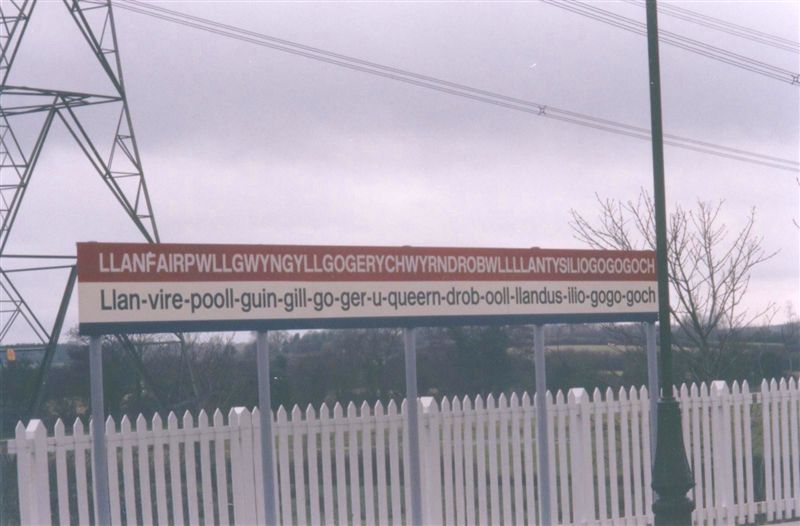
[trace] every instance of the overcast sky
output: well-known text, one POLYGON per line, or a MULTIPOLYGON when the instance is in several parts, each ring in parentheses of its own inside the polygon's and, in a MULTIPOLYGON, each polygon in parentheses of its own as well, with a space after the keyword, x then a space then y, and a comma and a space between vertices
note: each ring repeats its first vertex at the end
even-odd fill
MULTIPOLYGON (((301 58, 118 9, 114 10, 129 103, 162 240, 172 242, 334 244, 581 248, 568 226, 572 207, 591 217, 597 210, 595 196, 635 200, 640 188, 653 188, 650 143, 471 101, 301 58)), ((270 35, 516 97, 649 128, 647 53, 645 38, 540 2, 442 3, 186 2, 157 4, 270 35)), ((798 161, 799 88, 672 47, 661 45, 664 132, 798 161)), ((724 201, 723 221, 732 233, 743 225, 751 208, 756 209, 756 228, 767 251, 778 254, 755 270, 746 306, 754 312, 774 301, 783 321, 787 304, 798 310, 800 253, 795 221, 800 216, 796 173, 666 147, 667 206, 692 207, 697 200, 724 201)), ((137 241, 141 239, 60 123, 55 124, 44 150, 5 253, 73 253, 76 240, 137 241)), ((8 83, 106 93, 108 86, 61 1, 39 3, 8 83)), ((673 4, 792 40, 800 40, 798 2, 734 2, 673 4)), ((798 55, 662 16, 660 27, 797 72, 798 55)), ((63 288, 63 271, 16 277, 20 290, 50 324, 63 288)), ((109 145, 114 120, 108 108, 81 109, 101 145, 109 145)), ((603 2, 596 6, 644 21, 644 8, 624 2, 603 2)), ((75 300, 66 326, 77 325, 75 300)), ((31 340, 20 329, 8 341, 31 340)))

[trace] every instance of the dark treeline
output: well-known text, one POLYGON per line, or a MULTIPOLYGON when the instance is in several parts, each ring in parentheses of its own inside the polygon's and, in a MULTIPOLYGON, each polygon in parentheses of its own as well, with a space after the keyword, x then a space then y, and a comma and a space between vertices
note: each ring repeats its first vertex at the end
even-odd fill
MULTIPOLYGON (((184 345, 151 337, 140 338, 136 345, 151 383, 138 374, 133 362, 115 338, 104 340, 104 381, 106 412, 113 416, 192 411, 227 411, 232 407, 258 405, 255 345, 215 335, 209 338, 187 340, 184 345)), ((315 331, 298 334, 270 332, 272 396, 274 406, 312 405, 398 399, 405 395, 402 331, 398 329, 315 331)), ((426 328, 417 330, 419 394, 440 397, 531 391, 535 390, 531 327, 497 327, 426 328)), ((547 387, 552 390, 583 387, 588 390, 646 384, 646 368, 643 327, 634 324, 610 326, 597 325, 549 326, 547 334, 547 387)), ((742 345, 729 347, 723 360, 712 369, 696 366, 704 358, 689 350, 676 353, 676 376, 680 381, 747 380, 753 385, 765 378, 792 375, 800 366, 800 348, 796 323, 759 329, 742 336, 742 345)), ((88 417, 89 377, 87 342, 76 338, 63 345, 47 379, 45 403, 37 415, 50 425, 59 417, 70 423, 76 416, 88 417)), ((26 419, 25 411, 32 392, 37 359, 21 357, 14 363, 3 362, 0 381, 3 436, 9 436, 18 419, 26 419)))

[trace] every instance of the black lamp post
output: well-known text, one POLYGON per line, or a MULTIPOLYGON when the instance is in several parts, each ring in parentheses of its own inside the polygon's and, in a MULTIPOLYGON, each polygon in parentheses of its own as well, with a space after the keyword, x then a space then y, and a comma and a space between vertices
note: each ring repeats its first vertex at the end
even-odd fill
POLYGON ((661 391, 657 414, 657 437, 655 459, 653 467, 652 486, 657 496, 653 506, 655 526, 678 525, 691 525, 691 513, 694 509, 694 502, 685 495, 695 485, 685 452, 681 424, 680 408, 673 395, 673 385, 668 266, 668 253, 664 177, 663 138, 661 112, 660 75, 658 45, 657 12, 656 0, 646 0, 652 138, 656 235, 656 251, 659 300, 660 358, 660 383, 661 391))

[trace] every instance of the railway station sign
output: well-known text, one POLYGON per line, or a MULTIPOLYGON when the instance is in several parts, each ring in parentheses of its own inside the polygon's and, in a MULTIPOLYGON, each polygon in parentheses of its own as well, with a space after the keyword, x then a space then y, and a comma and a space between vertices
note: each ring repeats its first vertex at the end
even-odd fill
POLYGON ((151 332, 283 329, 621 321, 656 321, 658 309, 654 251, 602 251, 588 250, 332 246, 155 244, 99 243, 78 243, 77 252, 80 333, 90 335, 124 332, 151 332))

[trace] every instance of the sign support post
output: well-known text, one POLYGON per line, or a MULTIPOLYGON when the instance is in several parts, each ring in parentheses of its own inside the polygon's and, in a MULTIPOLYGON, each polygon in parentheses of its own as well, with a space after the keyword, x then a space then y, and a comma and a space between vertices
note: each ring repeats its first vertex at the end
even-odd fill
POLYGON ((411 510, 411 525, 416 526, 422 526, 422 503, 421 490, 418 409, 417 377, 416 362, 416 330, 412 328, 404 328, 405 369, 406 377, 406 404, 408 423, 409 456, 410 464, 411 510))
POLYGON ((540 524, 551 524, 550 495, 549 443, 548 438, 546 391, 546 379, 544 333, 544 325, 534 325, 534 332, 535 371, 536 389, 536 416, 537 420, 536 429, 539 496, 540 524))
POLYGON ((258 331, 256 339, 256 346, 260 416, 261 466, 263 481, 263 496, 265 524, 270 526, 277 524, 277 516, 275 502, 273 444, 269 362, 269 350, 266 331, 258 331))
POLYGON ((92 444, 92 466, 95 520, 97 524, 107 524, 111 523, 105 428, 102 357, 101 336, 91 336, 89 348, 90 368, 90 389, 92 424, 91 422, 92 444))

